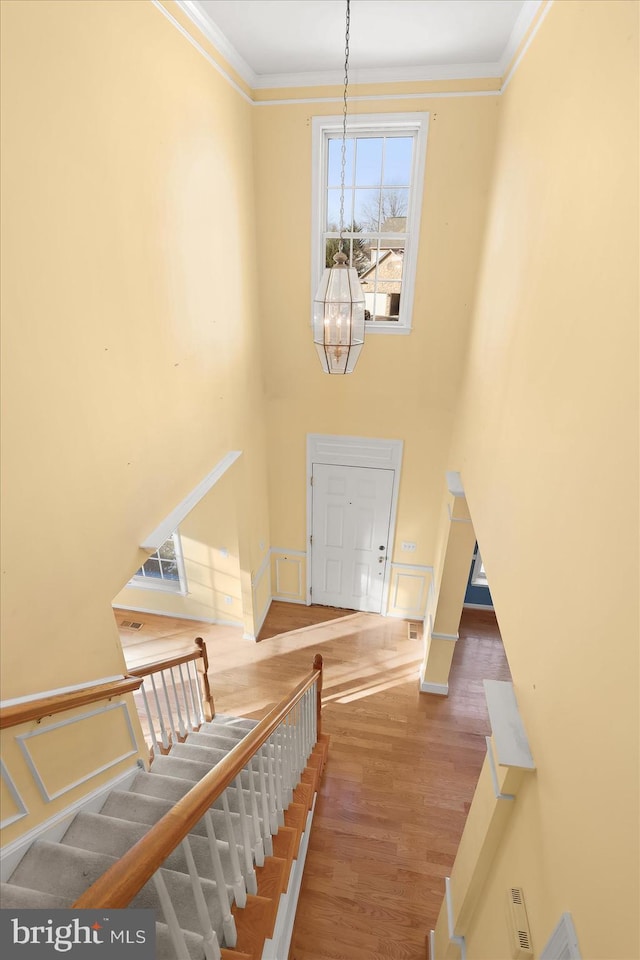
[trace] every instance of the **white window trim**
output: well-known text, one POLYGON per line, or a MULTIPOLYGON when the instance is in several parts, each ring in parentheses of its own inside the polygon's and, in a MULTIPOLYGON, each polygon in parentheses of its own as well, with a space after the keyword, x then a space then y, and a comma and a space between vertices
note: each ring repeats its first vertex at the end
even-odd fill
MULTIPOLYGON (((365 333, 407 335, 412 330, 413 307, 424 183, 429 116, 428 112, 410 113, 364 114, 347 118, 347 135, 371 133, 390 134, 409 133, 416 136, 416 148, 414 152, 408 215, 410 230, 407 234, 400 321, 387 322, 371 322, 366 325, 365 333)), ((342 135, 343 117, 339 116, 317 116, 312 118, 312 182, 311 303, 318 287, 324 266, 324 247, 322 239, 326 214, 326 192, 324 179, 327 163, 327 141, 329 135, 342 135)))
POLYGON ((475 587, 488 587, 488 580, 486 575, 486 571, 482 571, 482 557, 478 548, 474 559, 471 580, 471 585, 475 587))
MULTIPOLYGON (((173 539, 178 570, 179 580, 173 581, 148 577, 139 577, 134 575, 128 583, 127 586, 141 589, 164 592, 186 596, 188 592, 186 573, 180 535, 177 530, 170 536, 165 539, 173 539)), ((156 549, 150 556, 157 552, 156 549)))

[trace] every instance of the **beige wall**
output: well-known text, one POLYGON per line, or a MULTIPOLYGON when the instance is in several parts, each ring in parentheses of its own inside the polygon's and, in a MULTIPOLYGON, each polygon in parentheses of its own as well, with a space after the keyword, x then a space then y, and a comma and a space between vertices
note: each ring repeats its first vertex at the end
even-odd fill
POLYGON ((451 466, 461 471, 537 772, 524 782, 467 939, 469 958, 507 957, 503 907, 508 886, 523 886, 537 956, 564 910, 573 913, 583 958, 629 960, 640 956, 638 937, 638 459, 638 6, 633 2, 555 2, 501 101, 496 167, 462 403, 451 466))
MULTIPOLYGON (((285 552, 306 550, 306 433, 321 433, 403 439, 404 447, 394 561, 431 565, 438 523, 442 480, 446 467, 456 397, 459 389, 490 178, 497 114, 496 96, 442 98, 384 99, 386 90, 354 87, 354 95, 370 94, 380 98, 352 104, 351 114, 428 111, 430 120, 412 333, 408 336, 370 335, 354 375, 342 378, 323 375, 313 344, 310 327, 311 148, 311 116, 339 113, 340 103, 311 103, 259 106, 255 112, 258 248, 267 254, 259 260, 265 385, 267 397, 272 542, 285 552), (416 553, 405 554, 398 549, 402 539, 417 542, 416 553)), ((291 91, 291 96, 340 96, 339 89, 291 91)))
POLYGON ((110 602, 140 563, 138 545, 230 449, 242 449, 244 465, 236 496, 246 527, 246 575, 259 566, 269 543, 261 403, 255 263, 251 107, 149 2, 12 2, 2 3, 3 351, 3 696, 12 697, 117 673, 123 668, 110 602))

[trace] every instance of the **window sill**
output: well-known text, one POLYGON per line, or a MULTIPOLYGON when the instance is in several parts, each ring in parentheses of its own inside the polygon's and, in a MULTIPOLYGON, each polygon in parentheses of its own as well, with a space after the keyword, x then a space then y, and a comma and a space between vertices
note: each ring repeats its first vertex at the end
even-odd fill
POLYGON ((187 596, 187 589, 178 583, 172 584, 166 581, 159 580, 158 582, 149 581, 148 579, 133 579, 128 582, 126 586, 130 588, 141 588, 141 589, 167 593, 183 596, 187 596))
POLYGON ((394 323, 373 322, 365 324, 365 336, 372 334, 409 335, 412 331, 411 327, 403 326, 394 323))

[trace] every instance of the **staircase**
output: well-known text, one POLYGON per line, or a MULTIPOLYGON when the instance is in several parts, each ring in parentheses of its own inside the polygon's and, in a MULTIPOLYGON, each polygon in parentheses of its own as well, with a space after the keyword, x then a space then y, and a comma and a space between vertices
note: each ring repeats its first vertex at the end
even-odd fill
POLYGON ((329 740, 316 729, 316 706, 320 697, 321 680, 292 702, 281 704, 262 721, 218 715, 172 745, 166 755, 156 754, 148 772, 140 770, 126 790, 111 790, 99 812, 78 812, 58 842, 36 840, 0 890, 2 908, 149 908, 156 912, 156 958, 165 960, 286 960, 315 798, 326 761, 329 740), (172 826, 178 825, 173 842, 153 841, 172 826), (234 769, 248 756, 248 760, 234 776, 234 769), (122 888, 128 884, 134 891, 132 896, 122 888), (179 826, 189 824, 187 834, 179 826))

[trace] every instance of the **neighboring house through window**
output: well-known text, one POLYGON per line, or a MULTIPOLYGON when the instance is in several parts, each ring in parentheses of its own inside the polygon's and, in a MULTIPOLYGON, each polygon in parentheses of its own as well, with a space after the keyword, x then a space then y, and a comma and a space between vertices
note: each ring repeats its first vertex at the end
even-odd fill
MULTIPOLYGON (((427 136, 427 113, 408 114, 364 115, 348 119, 345 158, 345 176, 343 249, 358 272, 365 295, 365 316, 367 332, 409 333, 412 325, 412 311, 427 136)), ((339 245, 342 160, 342 117, 316 117, 313 121, 313 254, 312 287, 315 292, 324 266, 331 266, 339 245)))
POLYGON ((159 549, 149 556, 129 582, 129 586, 133 586, 186 594, 187 588, 183 557, 179 535, 177 531, 161 545, 159 549))

